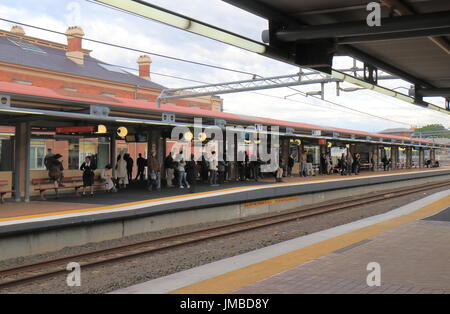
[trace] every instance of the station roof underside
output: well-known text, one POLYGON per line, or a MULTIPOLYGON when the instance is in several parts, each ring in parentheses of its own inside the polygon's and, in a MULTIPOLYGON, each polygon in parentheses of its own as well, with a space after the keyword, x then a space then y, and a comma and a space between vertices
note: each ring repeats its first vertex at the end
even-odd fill
POLYGON ((110 108, 110 114, 105 121, 116 124, 125 123, 138 124, 145 121, 154 121, 155 125, 166 126, 171 126, 170 122, 165 124, 161 119, 163 113, 175 114, 177 123, 183 123, 188 126, 194 124, 194 118, 203 118, 202 125, 215 125, 215 119, 225 120, 227 126, 241 126, 245 127, 258 125, 267 126, 279 126, 281 135, 290 135, 294 137, 313 138, 324 138, 337 141, 362 142, 386 145, 398 145, 443 147, 450 148, 450 146, 435 143, 421 139, 337 128, 251 116, 205 110, 196 108, 164 104, 159 107, 153 102, 109 96, 105 96, 82 94, 75 92, 71 94, 66 91, 6 82, 0 82, 0 94, 11 96, 11 107, 0 106, 0 124, 11 125, 24 121, 31 121, 35 124, 49 123, 53 118, 53 125, 60 123, 65 114, 74 114, 73 120, 81 120, 86 117, 85 123, 102 123, 102 118, 89 116, 89 109, 91 105, 103 105, 110 108), (32 110, 44 112, 42 117, 31 114, 32 110), (292 129, 292 134, 288 132, 288 128, 292 129), (319 135, 314 131, 320 131, 319 135))
POLYGON ((450 0, 378 0, 381 4, 381 26, 369 27, 366 22, 368 15, 367 4, 372 1, 362 0, 223 0, 226 2, 269 20, 270 44, 273 55, 287 55, 297 64, 319 69, 321 65, 314 66, 315 60, 305 58, 296 59, 293 55, 306 54, 310 46, 318 47, 313 57, 328 46, 331 55, 344 55, 353 57, 414 84, 423 96, 437 96, 450 97, 450 0), (295 50, 296 44, 302 47, 295 50), (311 64, 298 64, 304 62, 311 64))

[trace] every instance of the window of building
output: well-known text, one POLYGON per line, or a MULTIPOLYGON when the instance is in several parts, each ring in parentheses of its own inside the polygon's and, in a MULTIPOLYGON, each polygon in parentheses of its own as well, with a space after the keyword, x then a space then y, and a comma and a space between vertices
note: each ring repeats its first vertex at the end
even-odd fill
POLYGON ((11 139, 8 139, 0 138, 0 171, 12 171, 13 165, 12 167, 13 160, 14 160, 12 156, 13 153, 12 148, 13 150, 13 145, 11 139))
POLYGON ((30 170, 44 170, 45 168, 44 162, 45 156, 45 149, 46 151, 45 143, 41 144, 32 144, 30 148, 30 170))

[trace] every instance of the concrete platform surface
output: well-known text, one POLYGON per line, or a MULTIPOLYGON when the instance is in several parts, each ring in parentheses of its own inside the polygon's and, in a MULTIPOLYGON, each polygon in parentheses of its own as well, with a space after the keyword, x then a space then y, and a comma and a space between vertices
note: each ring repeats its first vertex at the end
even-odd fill
POLYGON ((181 293, 185 294, 232 293, 258 294, 273 293, 450 293, 450 222, 444 219, 431 220, 426 217, 439 217, 439 213, 446 213, 450 205, 450 189, 429 196, 384 214, 371 217, 250 252, 119 290, 113 293, 181 293), (367 278, 373 279, 373 268, 368 268, 368 264, 376 262, 379 266, 380 286, 368 287, 367 278))

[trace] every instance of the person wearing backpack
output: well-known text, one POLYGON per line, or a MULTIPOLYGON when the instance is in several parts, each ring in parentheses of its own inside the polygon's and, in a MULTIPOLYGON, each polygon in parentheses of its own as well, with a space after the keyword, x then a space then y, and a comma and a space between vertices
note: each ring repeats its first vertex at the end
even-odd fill
POLYGON ((59 159, 63 156, 59 154, 55 154, 48 157, 47 162, 46 160, 46 165, 49 171, 48 173, 49 177, 53 182, 53 183, 57 193, 57 188, 64 186, 61 182, 63 177, 63 171, 64 169, 61 161, 59 159))

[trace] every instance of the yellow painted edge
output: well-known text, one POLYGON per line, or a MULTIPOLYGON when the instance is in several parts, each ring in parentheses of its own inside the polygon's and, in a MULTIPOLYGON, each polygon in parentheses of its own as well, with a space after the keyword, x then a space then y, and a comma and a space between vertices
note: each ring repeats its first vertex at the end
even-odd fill
POLYGON ((421 208, 409 214, 382 222, 347 233, 294 251, 256 263, 228 273, 191 285, 169 292, 173 294, 221 294, 230 293, 236 290, 298 266, 317 258, 359 242, 400 226, 435 214, 450 206, 450 195, 444 198, 421 208))
MULTIPOLYGON (((17 221, 29 219, 63 215, 69 214, 84 213, 94 211, 105 211, 122 207, 137 205, 148 203, 153 203, 161 201, 171 200, 178 199, 185 197, 205 195, 223 192, 234 191, 242 189, 282 186, 283 185, 291 185, 297 183, 305 183, 322 181, 345 180, 349 180, 356 179, 364 177, 369 177, 376 176, 376 174, 370 174, 368 175, 361 175, 357 177, 344 178, 340 179, 332 178, 324 178, 312 180, 301 182, 287 182, 281 183, 252 186, 236 187, 204 192, 195 193, 187 195, 186 194, 168 197, 146 200, 127 203, 123 203, 114 205, 94 207, 88 208, 53 212, 30 215, 19 216, 13 217, 4 218, 0 218, 0 222, 17 221)), ((413 172, 404 172, 408 174, 422 172, 424 171, 415 171, 413 172)), ((395 173, 390 175, 402 174, 400 173, 395 173)), ((439 171, 437 170, 427 170, 430 171, 439 171)))

